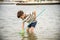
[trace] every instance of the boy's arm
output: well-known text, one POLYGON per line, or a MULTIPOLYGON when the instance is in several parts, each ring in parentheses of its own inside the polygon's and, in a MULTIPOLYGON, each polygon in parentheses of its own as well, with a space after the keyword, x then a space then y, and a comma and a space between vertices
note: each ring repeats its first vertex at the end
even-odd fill
POLYGON ((33 13, 35 20, 36 18, 36 11, 34 11, 33 13))
POLYGON ((22 30, 24 30, 24 21, 22 24, 22 30))

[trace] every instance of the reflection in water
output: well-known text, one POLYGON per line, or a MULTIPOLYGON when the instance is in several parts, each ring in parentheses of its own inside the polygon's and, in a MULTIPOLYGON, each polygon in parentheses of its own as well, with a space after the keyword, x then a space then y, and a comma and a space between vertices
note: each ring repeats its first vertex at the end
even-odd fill
POLYGON ((37 38, 35 34, 33 33, 27 33, 28 36, 26 37, 25 38, 24 34, 22 36, 22 40, 25 40, 25 39, 26 38, 26 40, 32 40, 37 40, 37 38))
POLYGON ((35 38, 37 38, 35 34, 33 33, 28 33, 28 40, 38 40, 35 38))

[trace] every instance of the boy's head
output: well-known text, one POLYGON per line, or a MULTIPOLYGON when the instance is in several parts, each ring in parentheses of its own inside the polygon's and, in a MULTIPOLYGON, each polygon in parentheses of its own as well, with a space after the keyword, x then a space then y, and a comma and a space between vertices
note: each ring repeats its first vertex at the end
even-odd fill
POLYGON ((21 10, 17 12, 17 17, 23 19, 24 19, 25 16, 23 11, 21 10))

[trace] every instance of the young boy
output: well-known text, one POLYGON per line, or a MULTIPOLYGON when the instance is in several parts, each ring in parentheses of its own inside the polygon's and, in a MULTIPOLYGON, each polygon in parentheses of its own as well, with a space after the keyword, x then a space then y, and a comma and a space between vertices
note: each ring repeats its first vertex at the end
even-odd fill
POLYGON ((30 33, 34 32, 34 27, 35 27, 37 23, 36 18, 36 11, 32 12, 32 14, 27 14, 29 15, 26 14, 21 10, 17 12, 17 17, 22 19, 23 21, 22 26, 22 30, 24 30, 24 24, 25 22, 29 23, 27 30, 27 32, 31 32, 30 33))

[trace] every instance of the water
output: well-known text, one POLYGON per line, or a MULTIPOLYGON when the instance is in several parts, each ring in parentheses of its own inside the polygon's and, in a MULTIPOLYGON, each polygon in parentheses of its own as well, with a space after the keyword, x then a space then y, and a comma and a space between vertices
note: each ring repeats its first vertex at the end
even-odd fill
MULTIPOLYGON (((36 6, 32 5, 25 5, 27 6, 23 5, 18 5, 20 6, 14 5, 0 5, 0 40, 60 40, 60 31, 59 33, 60 27, 60 5, 34 5, 36 6), (35 34, 24 34, 26 35, 22 37, 19 33, 21 29, 21 24, 22 26, 21 22, 22 23, 21 19, 18 19, 17 16, 17 12, 20 10, 22 10, 26 13, 30 13, 35 10, 37 11, 37 14, 41 12, 43 9, 47 9, 43 12, 44 13, 40 15, 37 19, 38 22, 35 28, 34 33, 35 34)), ((24 24, 26 24, 24 28, 26 29, 28 24, 26 23, 24 24)))

